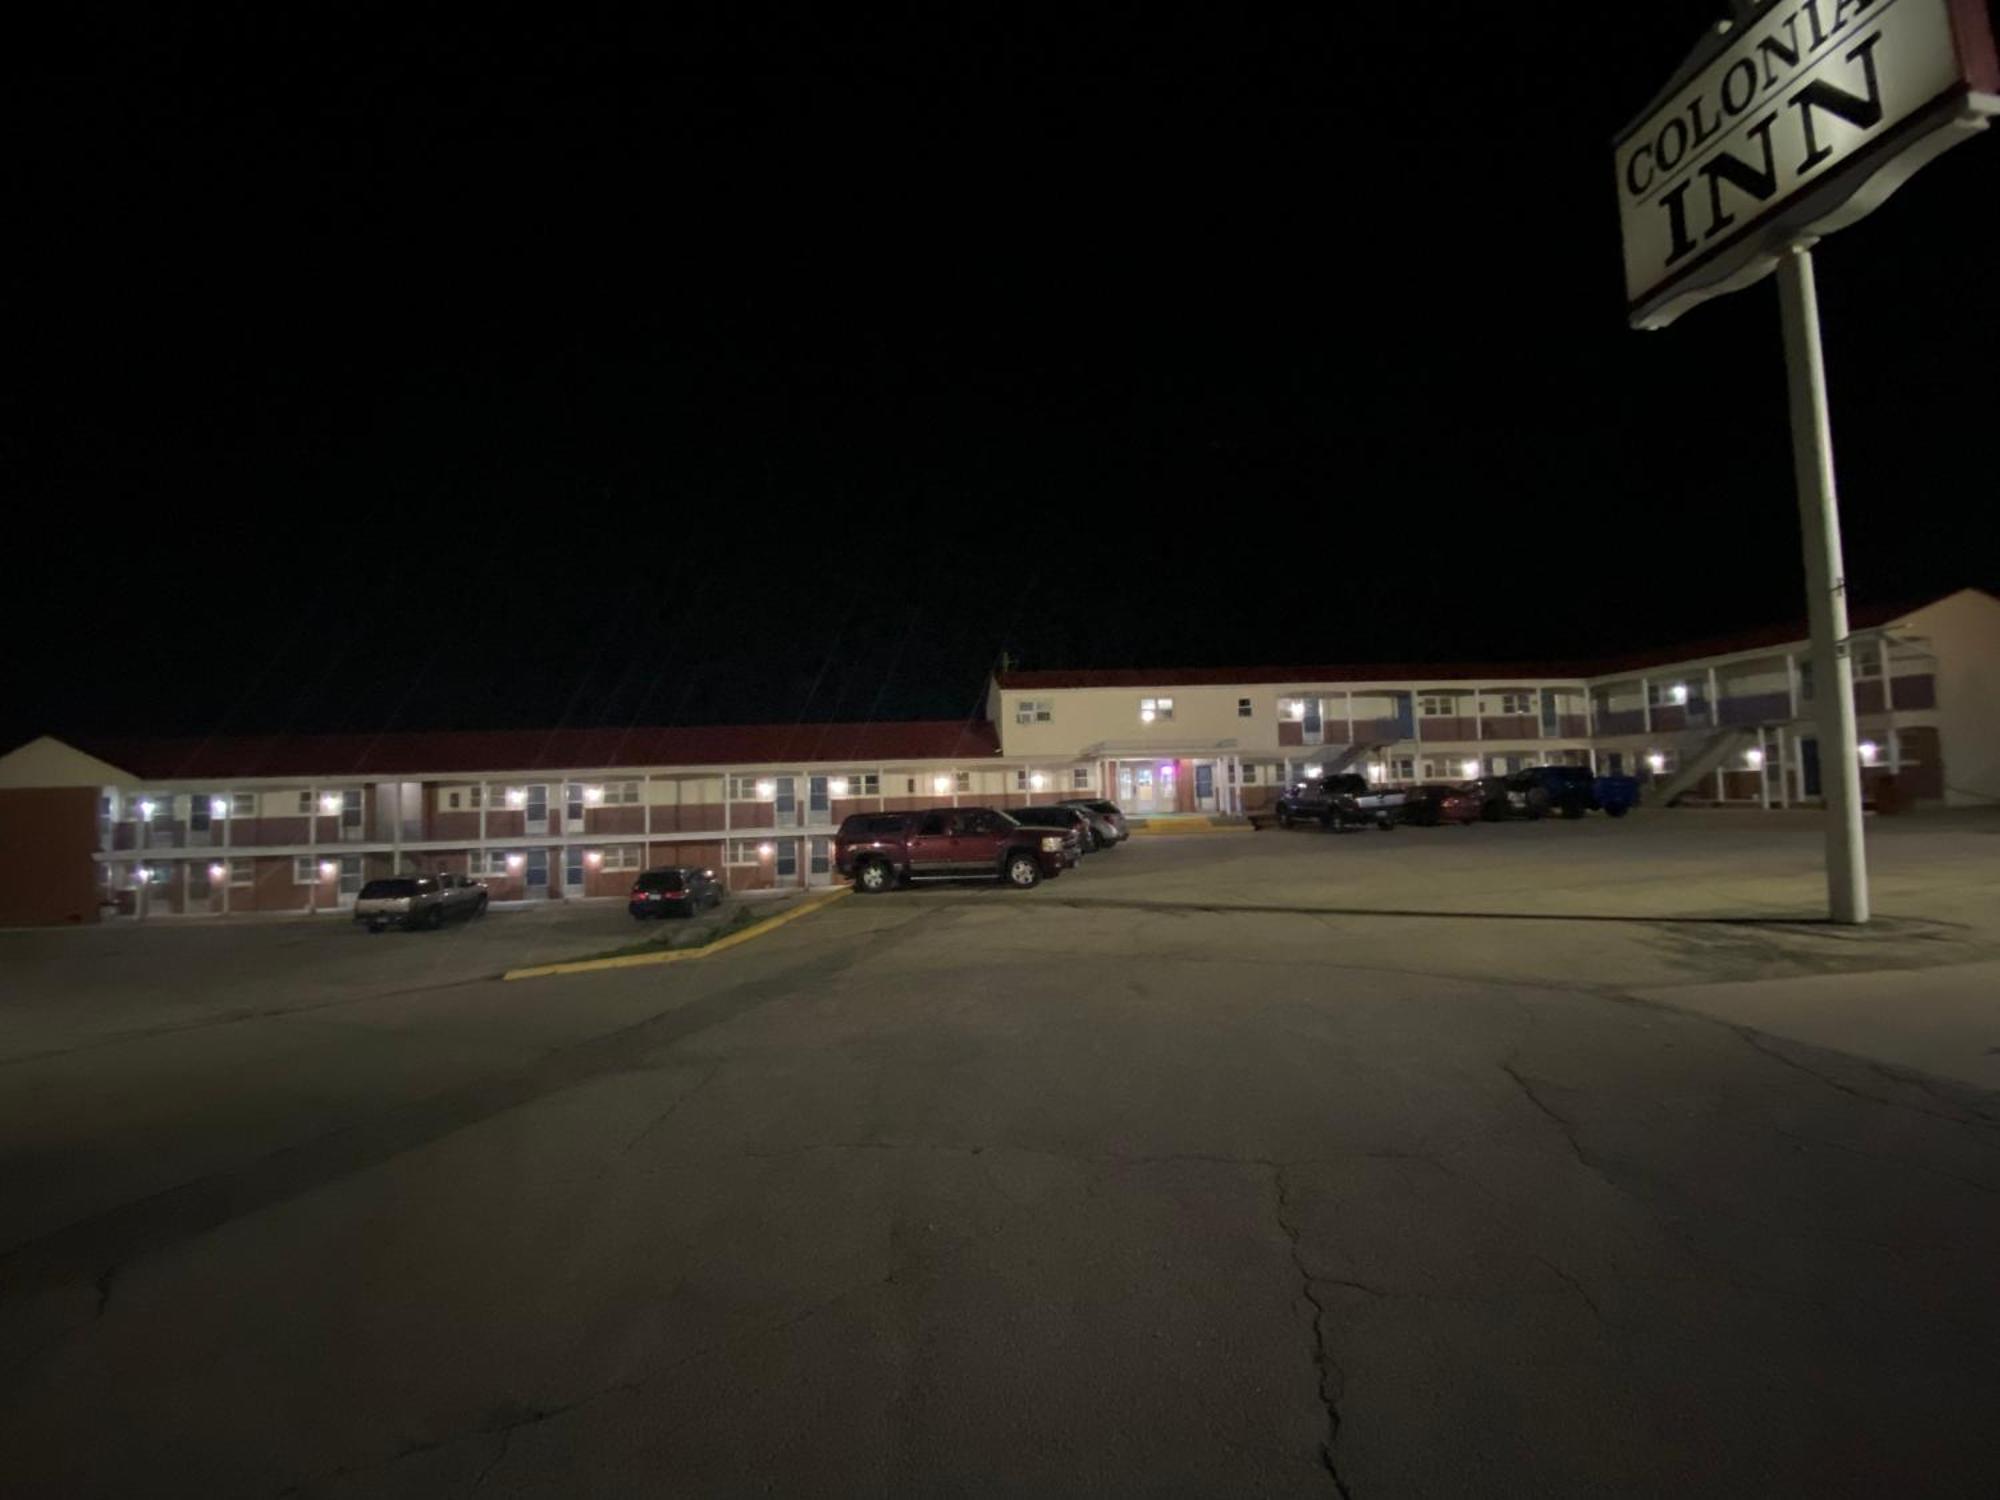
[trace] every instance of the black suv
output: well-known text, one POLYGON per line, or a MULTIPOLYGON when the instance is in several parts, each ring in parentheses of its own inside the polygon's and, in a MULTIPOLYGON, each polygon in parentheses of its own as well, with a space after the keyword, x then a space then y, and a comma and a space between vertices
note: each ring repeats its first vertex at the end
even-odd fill
POLYGON ((636 919, 656 918, 669 915, 692 916, 704 907, 719 906, 723 899, 723 890, 713 871, 688 867, 669 867, 645 871, 635 880, 628 897, 628 911, 636 919))
POLYGON ((1009 809, 1008 816, 1025 827, 1061 830, 1075 833, 1079 841, 1079 854, 1086 854, 1105 846, 1095 828, 1103 822, 1080 808, 1059 805, 1009 809))
POLYGON ((1482 805, 1482 817, 1491 822, 1510 817, 1539 819, 1552 814, 1579 819, 1598 805, 1593 771, 1584 766, 1554 765, 1528 768, 1502 776, 1490 776, 1479 779, 1478 792, 1482 805))
POLYGON ((843 823, 834 844, 835 867, 862 893, 878 893, 904 881, 944 879, 998 879, 1018 888, 1030 888, 1076 861, 1078 845, 1074 832, 1023 826, 1004 813, 988 808, 959 807, 903 812, 851 814, 843 823))

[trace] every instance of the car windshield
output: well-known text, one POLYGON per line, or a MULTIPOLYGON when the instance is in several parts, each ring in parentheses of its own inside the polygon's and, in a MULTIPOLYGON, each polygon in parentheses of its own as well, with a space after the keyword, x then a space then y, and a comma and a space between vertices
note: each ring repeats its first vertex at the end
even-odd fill
POLYGON ((652 871, 641 875, 637 883, 640 889, 655 891, 678 891, 684 889, 684 880, 680 871, 652 871))
POLYGON ((417 893, 417 882, 413 879, 393 878, 371 880, 365 884, 360 893, 360 899, 375 899, 409 897, 417 893))

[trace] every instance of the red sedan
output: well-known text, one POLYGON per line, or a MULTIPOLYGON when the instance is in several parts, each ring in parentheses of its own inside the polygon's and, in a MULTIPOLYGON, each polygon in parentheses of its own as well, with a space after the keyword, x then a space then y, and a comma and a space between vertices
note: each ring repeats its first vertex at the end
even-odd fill
POLYGON ((1403 822, 1433 827, 1445 823, 1470 824, 1479 820, 1482 812, 1482 803, 1476 787, 1445 784, 1425 784, 1408 789, 1402 811, 1403 822))

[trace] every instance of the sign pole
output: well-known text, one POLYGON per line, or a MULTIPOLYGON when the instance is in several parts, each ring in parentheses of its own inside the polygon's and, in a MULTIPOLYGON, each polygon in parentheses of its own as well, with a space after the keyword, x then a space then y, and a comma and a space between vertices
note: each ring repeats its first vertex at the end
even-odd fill
POLYGON ((1820 782, 1826 805, 1826 844, 1829 914, 1834 923, 1864 925, 1870 916, 1862 822, 1862 797, 1846 598, 1825 373, 1810 240, 1792 243, 1782 254, 1777 271, 1789 391, 1795 471, 1807 576, 1810 641, 1818 731, 1820 782))

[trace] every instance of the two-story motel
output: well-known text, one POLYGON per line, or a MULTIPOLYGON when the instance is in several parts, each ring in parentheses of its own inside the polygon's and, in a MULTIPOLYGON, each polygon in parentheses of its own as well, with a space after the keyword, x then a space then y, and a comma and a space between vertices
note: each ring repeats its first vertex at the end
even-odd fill
MULTIPOLYGON (((1354 769, 1380 782, 1453 781, 1545 763, 1574 763, 1645 778, 1651 802, 1769 809, 1816 805, 1821 794, 1811 675, 1803 631, 1793 628, 1605 664, 1326 666, 1138 671, 1002 671, 989 682, 984 721, 248 737, 71 744, 44 736, 0 758, 0 924, 86 922, 113 911, 166 915, 341 911, 368 878, 406 870, 468 872, 489 882, 495 901, 620 898, 639 869, 668 864, 712 866, 737 890, 829 883, 832 835, 850 812, 963 804, 1009 807, 1066 797, 1109 797, 1137 817, 1240 814, 1265 807, 1290 780, 1354 769)), ((1913 610, 1857 613, 1851 639, 1865 789, 1910 803, 2000 804, 2000 599, 1966 589, 1913 610)))

